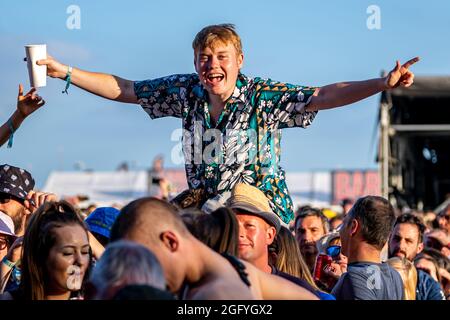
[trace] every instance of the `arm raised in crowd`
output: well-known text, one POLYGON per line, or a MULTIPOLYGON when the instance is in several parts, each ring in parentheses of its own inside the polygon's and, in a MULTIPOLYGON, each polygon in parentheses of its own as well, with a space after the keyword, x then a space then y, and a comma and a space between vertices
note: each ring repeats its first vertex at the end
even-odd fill
POLYGON ((408 68, 420 60, 418 56, 401 65, 399 61, 397 61, 395 66, 386 77, 385 77, 362 81, 344 82, 332 84, 316 89, 311 101, 306 108, 307 111, 315 111, 343 106, 354 103, 385 90, 393 89, 399 86, 410 87, 413 83, 414 75, 408 68))
MULTIPOLYGON (((134 92, 134 82, 109 74, 85 71, 73 67, 71 77, 71 82, 78 87, 101 97, 121 102, 130 103, 138 103, 137 98, 134 92)), ((39 65, 47 65, 47 75, 54 78, 65 80, 69 67, 57 61, 52 57, 48 55, 47 59, 38 60, 36 63, 39 65)))
POLYGON ((32 88, 26 95, 23 95, 23 86, 19 83, 19 90, 16 109, 7 122, 4 123, 0 128, 0 146, 2 146, 9 138, 11 134, 11 130, 10 126, 12 126, 13 130, 16 131, 27 117, 46 103, 40 96, 36 94, 36 89, 32 88))

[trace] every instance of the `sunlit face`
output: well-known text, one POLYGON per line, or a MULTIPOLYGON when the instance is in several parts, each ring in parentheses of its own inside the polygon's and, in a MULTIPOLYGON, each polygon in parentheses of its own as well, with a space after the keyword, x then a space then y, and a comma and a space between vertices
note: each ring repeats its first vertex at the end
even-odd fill
POLYGON ((73 224, 57 228, 52 229, 56 239, 55 243, 49 252, 46 265, 47 273, 47 279, 46 290, 48 294, 60 294, 69 291, 75 291, 80 290, 84 277, 90 261, 90 247, 86 231, 79 225, 73 224))
POLYGON ((295 236, 300 247, 302 254, 312 254, 317 253, 316 243, 321 237, 325 235, 324 227, 322 221, 320 217, 314 216, 308 216, 303 218, 298 219, 295 231, 295 236))
POLYGON ((215 46, 212 48, 208 47, 197 51, 195 54, 194 64, 202 84, 208 93, 210 98, 218 98, 222 101, 225 102, 233 93, 238 75, 243 63, 243 54, 238 54, 233 44, 229 42, 226 44, 219 42, 215 42, 215 46))
POLYGON ((244 260, 253 263, 258 260, 268 257, 268 246, 273 242, 275 233, 275 228, 270 226, 262 219, 253 215, 241 214, 238 211, 236 216, 239 223, 239 257, 244 260))
POLYGON ((414 259, 417 254, 421 251, 423 246, 419 242, 419 231, 417 226, 413 224, 409 223, 398 223, 395 227, 391 235, 389 243, 389 257, 393 257, 406 258, 411 261, 414 259))

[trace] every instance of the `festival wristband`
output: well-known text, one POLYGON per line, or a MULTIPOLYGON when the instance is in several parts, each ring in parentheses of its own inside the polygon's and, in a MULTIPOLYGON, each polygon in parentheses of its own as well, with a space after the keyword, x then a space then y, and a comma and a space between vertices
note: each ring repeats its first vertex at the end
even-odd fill
POLYGON ((9 268, 13 268, 14 267, 16 263, 13 262, 7 259, 6 255, 2 260, 2 263, 9 267, 9 268))
POLYGON ((70 66, 68 66, 68 71, 67 71, 65 79, 66 83, 65 90, 61 92, 64 93, 68 94, 68 91, 67 91, 71 83, 71 77, 73 68, 70 66))
POLYGON ((13 124, 11 119, 7 119, 9 120, 7 122, 10 130, 10 134, 7 146, 7 148, 11 148, 13 144, 13 138, 15 130, 14 129, 13 124))

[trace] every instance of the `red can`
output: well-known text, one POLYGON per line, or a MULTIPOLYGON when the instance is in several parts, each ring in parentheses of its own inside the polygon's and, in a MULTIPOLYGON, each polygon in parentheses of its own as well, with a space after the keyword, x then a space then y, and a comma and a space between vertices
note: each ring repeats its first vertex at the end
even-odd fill
POLYGON ((332 263, 332 259, 331 256, 324 254, 319 254, 316 259, 316 261, 314 271, 314 275, 313 277, 315 282, 322 282, 324 278, 324 273, 323 275, 324 268, 332 263))

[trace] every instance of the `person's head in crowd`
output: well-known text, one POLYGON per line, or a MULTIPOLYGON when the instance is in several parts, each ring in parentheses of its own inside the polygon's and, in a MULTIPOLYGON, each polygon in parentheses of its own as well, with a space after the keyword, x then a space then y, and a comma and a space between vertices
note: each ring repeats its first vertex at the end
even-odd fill
POLYGON ((426 227, 425 233, 426 232, 431 231, 433 228, 434 230, 434 223, 438 223, 436 222, 437 216, 435 212, 430 210, 426 210, 428 211, 424 211, 423 218, 423 222, 426 227))
POLYGON ((313 272, 316 257, 318 253, 316 244, 319 239, 329 232, 329 225, 327 219, 319 209, 308 207, 299 212, 295 219, 295 237, 299 245, 302 254, 311 272, 313 272))
POLYGON ((450 258, 450 235, 447 234, 444 230, 440 229, 435 229, 425 235, 425 245, 426 247, 435 249, 440 252, 445 256, 450 258))
POLYGON ((186 257, 185 247, 181 245, 182 243, 181 239, 188 238, 190 234, 180 217, 175 207, 165 201, 154 198, 141 198, 131 202, 122 209, 113 226, 111 233, 110 242, 122 239, 134 241, 143 245, 153 252, 161 264, 163 268, 167 283, 170 290, 175 293, 180 289, 185 279, 186 257))
POLYGON ((329 220, 330 230, 333 231, 337 230, 338 228, 342 223, 344 219, 343 215, 337 215, 329 220))
POLYGON ((310 284, 313 288, 318 289, 306 264, 302 256, 297 242, 290 230, 282 226, 278 232, 275 240, 270 247, 271 256, 271 264, 275 266, 279 270, 293 276, 304 280, 310 284))
POLYGON ((342 211, 342 215, 345 216, 350 210, 354 204, 355 203, 353 199, 348 198, 344 198, 341 202, 342 211))
POLYGON ((268 200, 263 192, 257 188, 243 183, 239 183, 233 189, 230 197, 228 200, 227 205, 236 215, 239 225, 239 258, 251 263, 259 269, 269 273, 271 272, 271 267, 269 264, 269 253, 268 249, 274 240, 281 226, 281 222, 277 215, 273 211, 268 200))
POLYGON ((14 224, 11 218, 7 215, 2 212, 0 212, 0 260, 2 260, 7 254, 8 250, 16 238, 14 231, 14 224))
POLYGON ((225 253, 235 256, 238 256, 239 237, 239 225, 236 216, 230 209, 224 207, 216 210, 209 214, 204 213, 196 214, 186 213, 181 215, 181 216, 189 231, 198 239, 204 243, 209 247, 220 254, 225 253))
POLYGON ((110 244, 106 248, 101 258, 96 264, 89 281, 89 289, 85 297, 91 299, 109 300, 113 298, 120 289, 128 285, 147 285, 152 286, 161 290, 165 290, 166 286, 163 270, 155 255, 142 245, 129 241, 121 240, 110 244))
POLYGON ((417 270, 421 270, 429 274, 433 279, 439 283, 441 283, 441 279, 439 271, 439 267, 437 261, 432 257, 422 252, 418 255, 416 257, 414 261, 414 264, 417 270))
POLYGON ((342 246, 342 252, 348 259, 349 264, 358 259, 358 254, 362 253, 373 256, 374 259, 379 260, 381 251, 385 245, 395 222, 395 215, 392 205, 384 198, 377 196, 366 196, 358 199, 346 216, 339 232, 342 246))
POLYGON ((119 215, 120 211, 115 208, 111 207, 99 207, 94 210, 85 220, 89 230, 96 239, 105 247, 109 242, 110 235, 110 231, 114 222, 118 215, 119 215))
POLYGON ((197 239, 190 233, 179 214, 176 207, 162 200, 152 197, 148 197, 132 201, 124 207, 116 220, 111 231, 111 242, 121 239, 134 241, 143 245, 154 253, 163 268, 168 289, 174 294, 178 294, 185 299, 230 299, 232 294, 235 299, 251 299, 253 295, 247 285, 240 280, 237 272, 229 265, 224 263, 225 259, 197 239))
POLYGON ((396 270, 398 271, 401 276, 403 282, 404 288, 404 300, 416 300, 416 290, 417 282, 418 278, 417 271, 414 265, 411 261, 404 257, 401 258, 396 256, 391 258, 387 260, 387 263, 396 270))
POLYGON ((332 232, 325 235, 321 238, 319 240, 317 243, 317 248, 319 253, 326 254, 330 255, 329 252, 334 251, 333 252, 332 256, 333 260, 342 260, 346 262, 346 258, 342 253, 340 247, 341 249, 341 243, 340 236, 339 232, 332 232), (329 249, 332 247, 337 247, 333 250, 329 249))
POLYGON ((440 212, 437 218, 438 223, 440 228, 445 231, 449 236, 450 234, 450 204, 449 204, 440 212))
POLYGON ((22 234, 24 230, 25 220, 27 216, 27 210, 25 204, 27 193, 34 189, 35 181, 29 172, 23 169, 5 164, 0 166, 0 211, 11 217, 13 221, 16 234, 22 234))
POLYGON ((432 258, 437 263, 438 271, 440 277, 441 285, 444 289, 447 297, 450 292, 450 259, 439 251, 435 249, 426 247, 422 252, 421 256, 425 258, 432 258))
POLYGON ((200 80, 204 85, 209 94, 222 96, 224 99, 230 96, 233 92, 239 72, 243 64, 244 56, 242 52, 242 46, 240 36, 236 33, 234 25, 230 24, 221 24, 219 25, 212 25, 204 27, 196 36, 192 44, 194 51, 194 63, 197 74, 198 73, 200 80), (222 67, 226 68, 226 76, 222 85, 212 87, 208 84, 211 79, 206 78, 211 64, 209 57, 212 54, 220 53, 227 56, 226 65, 219 60, 219 63, 222 63, 222 67))
POLYGON ((72 294, 82 291, 85 278, 89 274, 91 259, 91 251, 88 238, 88 231, 78 212, 68 203, 64 201, 58 202, 46 202, 32 215, 24 236, 21 266, 22 273, 21 277, 20 290, 25 300, 69 299, 72 294))
POLYGON ((396 257, 409 259, 409 261, 413 261, 417 254, 418 254, 422 251, 424 246, 423 241, 425 226, 419 217, 409 213, 398 216, 394 224, 394 228, 390 236, 388 250, 389 254, 389 258, 396 257))

